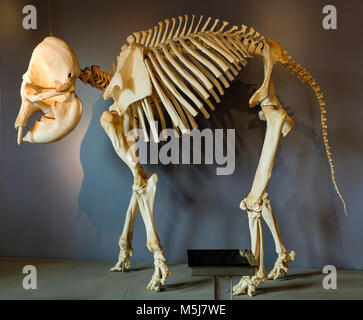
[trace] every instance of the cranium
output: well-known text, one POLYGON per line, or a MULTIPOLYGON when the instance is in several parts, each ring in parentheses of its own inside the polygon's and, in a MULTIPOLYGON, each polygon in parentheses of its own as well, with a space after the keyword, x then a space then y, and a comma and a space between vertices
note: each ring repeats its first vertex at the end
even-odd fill
POLYGON ((27 72, 23 76, 23 81, 21 87, 21 92, 22 104, 15 123, 15 127, 18 131, 18 145, 22 140, 33 143, 48 143, 58 141, 71 132, 76 126, 81 118, 82 110, 82 103, 75 93, 75 83, 80 74, 80 68, 76 57, 69 45, 64 41, 55 37, 46 37, 33 51, 27 72), (37 112, 42 112, 43 116, 36 122, 22 139, 23 129, 25 127, 30 116, 37 112))

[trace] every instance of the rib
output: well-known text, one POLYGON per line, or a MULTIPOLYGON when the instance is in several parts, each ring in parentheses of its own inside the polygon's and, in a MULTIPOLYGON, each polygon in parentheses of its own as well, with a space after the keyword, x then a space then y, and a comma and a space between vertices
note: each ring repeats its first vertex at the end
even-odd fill
POLYGON ((194 46, 201 51, 216 63, 224 72, 228 70, 228 66, 217 56, 211 51, 204 46, 192 37, 191 37, 186 38, 189 39, 194 46))
POLYGON ((252 57, 248 52, 246 48, 240 43, 236 42, 235 40, 230 34, 226 33, 224 34, 233 46, 235 46, 236 49, 241 52, 245 59, 247 57, 251 58, 252 57))
POLYGON ((139 127, 139 123, 138 119, 137 114, 135 111, 135 104, 132 104, 130 108, 132 116, 132 126, 135 131, 134 130, 136 137, 138 136, 137 131, 137 130, 139 127))
POLYGON ((163 51, 163 53, 167 59, 180 74, 192 85, 198 88, 199 90, 202 94, 204 98, 209 98, 210 95, 207 92, 201 84, 192 76, 182 67, 181 67, 173 57, 168 50, 165 45, 161 45, 161 47, 163 51))
POLYGON ((140 122, 142 129, 144 137, 144 139, 147 143, 149 141, 149 137, 147 131, 144 118, 143 113, 142 107, 140 102, 136 102, 137 106, 138 115, 139 115, 140 122))
POLYGON ((166 128, 166 123, 164 115, 162 109, 160 105, 157 96, 156 98, 154 94, 150 97, 152 97, 154 104, 155 105, 158 112, 159 117, 162 128, 162 133, 165 140, 167 137, 166 131, 164 131, 166 128))
POLYGON ((144 112, 149 122, 150 128, 155 142, 158 143, 159 141, 157 129, 155 124, 155 120, 153 115, 152 108, 148 100, 148 96, 141 101, 141 102, 144 112))
POLYGON ((237 76, 239 70, 240 72, 241 68, 239 65, 240 62, 237 60, 234 64, 234 65, 228 61, 228 60, 224 58, 221 53, 212 48, 208 49, 212 52, 228 66, 228 70, 231 70, 234 75, 237 76))
POLYGON ((242 62, 246 62, 246 61, 240 53, 220 34, 215 34, 212 39, 212 37, 207 35, 207 36, 213 43, 213 39, 220 47, 216 47, 212 48, 224 55, 224 57, 228 59, 229 62, 234 63, 242 62), (222 53, 226 52, 232 56, 233 58, 234 56, 234 61, 230 61, 232 60, 227 58, 225 54, 222 53))
POLYGON ((195 116, 197 115, 197 111, 193 108, 189 102, 185 100, 185 99, 176 89, 172 83, 165 75, 159 66, 156 60, 155 59, 154 54, 150 52, 148 55, 155 70, 158 75, 166 86, 180 102, 184 106, 195 116))
MULTIPOLYGON (((153 51, 159 63, 163 69, 167 74, 172 81, 177 85, 179 89, 195 103, 199 109, 203 106, 203 104, 191 91, 172 69, 169 67, 164 59, 157 49, 154 48, 153 51)), ((198 114, 193 114, 194 117, 198 114)))
POLYGON ((232 63, 234 63, 236 61, 238 61, 238 56, 234 56, 230 51, 229 53, 230 50, 223 48, 223 45, 219 44, 216 35, 211 35, 205 34, 207 35, 198 35, 199 39, 200 39, 209 46, 215 50, 219 52, 224 55, 225 58, 227 59, 232 63))
POLYGON ((169 99, 164 92, 155 77, 152 69, 151 62, 147 59, 146 58, 145 63, 145 64, 147 68, 150 75, 151 80, 160 98, 174 125, 177 126, 181 123, 181 120, 175 110, 169 99))
POLYGON ((222 74, 218 69, 217 67, 216 67, 208 60, 195 51, 189 47, 183 39, 178 39, 182 46, 186 51, 188 53, 192 55, 207 67, 211 70, 216 77, 219 78, 223 75, 222 74))
MULTIPOLYGON (((198 93, 211 109, 213 110, 215 109, 213 105, 211 103, 209 99, 205 99, 198 90, 198 89, 192 86, 194 90, 198 93)), ((201 110, 202 113, 206 119, 209 119, 210 117, 210 115, 207 110, 203 107, 201 110)))
POLYGON ((178 126, 180 127, 183 134, 189 132, 190 132, 190 130, 189 125, 182 108, 179 102, 166 86, 163 83, 164 88, 172 102, 176 109, 178 113, 181 120, 182 120, 183 126, 178 126))
POLYGON ((185 114, 186 114, 189 121, 192 127, 192 129, 194 129, 198 128, 198 126, 194 118, 187 109, 184 109, 185 114))
POLYGON ((212 83, 205 77, 203 73, 202 73, 192 64, 181 54, 172 41, 167 42, 169 43, 171 48, 180 61, 192 71, 201 81, 208 90, 212 89, 213 87, 212 83))
MULTIPOLYGON (((190 58, 193 62, 200 70, 200 71, 204 73, 208 78, 216 87, 221 95, 224 95, 224 92, 221 86, 216 78, 207 70, 199 63, 199 61, 192 56, 189 56, 190 58)), ((210 92, 218 104, 220 101, 220 100, 213 89, 210 92)))

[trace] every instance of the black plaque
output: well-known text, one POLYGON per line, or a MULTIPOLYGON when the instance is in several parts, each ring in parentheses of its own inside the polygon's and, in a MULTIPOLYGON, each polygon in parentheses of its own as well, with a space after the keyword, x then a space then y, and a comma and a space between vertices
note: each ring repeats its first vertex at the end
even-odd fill
POLYGON ((228 276, 251 275, 254 273, 254 269, 257 265, 255 258, 250 250, 228 249, 230 250, 187 250, 188 260, 188 266, 191 268, 193 276, 228 276))

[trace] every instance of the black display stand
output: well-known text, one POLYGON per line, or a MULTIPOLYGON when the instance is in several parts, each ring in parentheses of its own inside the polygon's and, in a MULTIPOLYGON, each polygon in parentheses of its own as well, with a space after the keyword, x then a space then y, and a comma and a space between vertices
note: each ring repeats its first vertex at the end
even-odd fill
POLYGON ((255 269, 258 266, 254 256, 250 250, 229 249, 231 250, 187 250, 188 260, 188 265, 191 269, 192 276, 214 276, 214 300, 232 300, 232 276, 250 276, 254 275, 255 269))

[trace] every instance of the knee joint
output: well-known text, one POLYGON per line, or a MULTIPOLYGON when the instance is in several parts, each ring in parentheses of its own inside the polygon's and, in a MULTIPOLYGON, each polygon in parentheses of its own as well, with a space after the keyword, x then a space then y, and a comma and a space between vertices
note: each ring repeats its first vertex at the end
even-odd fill
POLYGON ((262 206, 265 204, 269 204, 270 200, 269 202, 268 194, 266 191, 261 198, 257 200, 252 200, 254 201, 249 200, 248 197, 243 200, 242 201, 240 205, 241 209, 248 212, 249 219, 250 218, 260 218, 262 214, 262 206))

